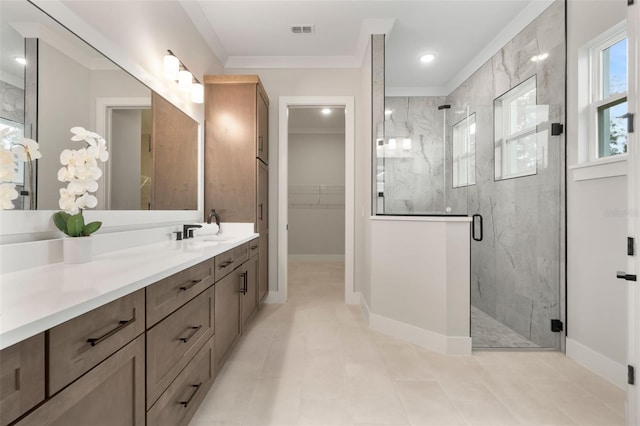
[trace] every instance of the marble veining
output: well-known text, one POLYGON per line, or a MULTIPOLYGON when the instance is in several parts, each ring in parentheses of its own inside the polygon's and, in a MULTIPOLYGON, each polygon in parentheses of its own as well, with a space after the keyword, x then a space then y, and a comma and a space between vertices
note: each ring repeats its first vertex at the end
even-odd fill
POLYGON ((24 123, 25 106, 24 105, 24 90, 8 83, 0 80, 0 117, 17 123, 24 123))
POLYGON ((484 237, 481 242, 472 241, 471 290, 471 304, 539 347, 560 348, 560 334, 550 332, 550 319, 560 318, 560 300, 562 240, 562 179, 564 163, 564 136, 550 136, 550 122, 564 122, 565 49, 564 42, 564 2, 556 1, 447 97, 386 97, 386 108, 393 112, 385 121, 386 140, 412 138, 411 149, 404 153, 385 152, 384 169, 384 212, 388 214, 482 214, 484 237), (548 106, 548 120, 539 125, 537 173, 533 175, 496 181, 494 167, 494 100, 533 75, 537 77, 536 104, 548 106), (476 114, 476 184, 453 189, 452 160, 452 127, 469 114, 476 114), (543 53, 549 53, 547 60, 532 62, 531 57, 543 53), (437 105, 450 104, 450 109, 438 110, 437 105))

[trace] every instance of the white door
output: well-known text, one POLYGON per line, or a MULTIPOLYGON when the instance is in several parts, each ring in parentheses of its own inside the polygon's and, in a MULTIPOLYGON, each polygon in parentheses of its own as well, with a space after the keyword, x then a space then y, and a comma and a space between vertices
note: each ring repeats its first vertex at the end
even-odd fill
MULTIPOLYGON (((638 128, 632 133, 628 133, 628 143, 629 235, 635 238, 635 255, 629 257, 627 274, 637 275, 640 271, 640 253, 638 253, 640 234, 640 150, 638 134, 638 128)), ((638 52, 639 44, 640 7, 636 4, 631 4, 629 8, 628 23, 629 74, 628 95, 628 103, 629 113, 635 114, 635 125, 638 126, 638 113, 640 109, 640 102, 638 90, 638 82, 640 65, 638 52)), ((638 281, 627 281, 628 289, 628 362, 635 369, 636 377, 640 366, 640 293, 638 281)), ((640 425, 640 394, 637 376, 634 385, 628 385, 627 425, 640 425)))

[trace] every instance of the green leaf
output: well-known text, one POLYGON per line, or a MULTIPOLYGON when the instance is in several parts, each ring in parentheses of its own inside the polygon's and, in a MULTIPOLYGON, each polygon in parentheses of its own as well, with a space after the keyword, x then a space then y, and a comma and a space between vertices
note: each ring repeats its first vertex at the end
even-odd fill
POLYGON ((83 233, 85 236, 89 236, 91 234, 95 232, 101 227, 102 223, 102 222, 95 221, 85 225, 83 233))
POLYGON ((55 225, 58 229, 66 234, 67 234, 67 221, 70 215, 65 212, 60 211, 60 212, 55 213, 53 216, 53 221, 55 225))
POLYGON ((67 222, 67 234, 72 237, 78 237, 83 235, 84 225, 84 219, 81 213, 80 213, 70 216, 67 222))

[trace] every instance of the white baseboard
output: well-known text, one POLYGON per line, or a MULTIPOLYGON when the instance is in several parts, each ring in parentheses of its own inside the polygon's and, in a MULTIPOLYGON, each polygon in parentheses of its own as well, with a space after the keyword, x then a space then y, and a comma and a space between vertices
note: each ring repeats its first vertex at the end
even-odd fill
POLYGON ((371 312, 364 298, 361 298, 360 306, 364 317, 370 328, 392 337, 407 341, 427 349, 446 355, 471 355, 472 349, 471 337, 453 337, 447 336, 392 319, 371 312))
POLYGON ((368 326, 369 324, 370 326, 370 311, 368 306, 364 297, 360 297, 360 305, 362 314, 368 326))
POLYGON ((577 341, 566 337, 566 355, 585 367, 622 389, 626 389, 627 385, 627 367, 623 364, 617 362, 577 341))
POLYGON ((336 262, 345 260, 345 255, 322 255, 318 254, 318 255, 313 254, 303 255, 302 254, 294 255, 290 254, 287 259, 292 262, 298 261, 317 262, 327 261, 328 262, 336 262))
POLYGON ((272 304, 282 304, 286 303, 286 300, 284 300, 283 293, 276 291, 269 291, 263 303, 272 304))

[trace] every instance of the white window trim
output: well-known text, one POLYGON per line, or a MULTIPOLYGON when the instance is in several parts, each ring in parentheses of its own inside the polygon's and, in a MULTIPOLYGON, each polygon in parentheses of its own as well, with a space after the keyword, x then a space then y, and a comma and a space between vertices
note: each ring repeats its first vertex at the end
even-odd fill
POLYGON ((579 67, 588 68, 579 70, 579 97, 582 101, 579 107, 578 128, 578 138, 579 142, 578 151, 578 163, 568 167, 572 172, 575 181, 622 176, 627 176, 627 154, 622 154, 606 157, 598 157, 597 108, 601 106, 627 96, 626 92, 616 94, 604 100, 596 100, 602 89, 600 60, 595 65, 593 52, 598 52, 620 40, 627 37, 627 24, 626 20, 615 25, 581 48, 579 52, 579 67))
MULTIPOLYGON (((471 120, 473 116, 473 125, 477 126, 475 113, 471 113, 457 123, 453 125, 452 137, 453 141, 453 150, 452 154, 453 160, 452 168, 453 176, 453 188, 462 188, 476 184, 475 167, 475 141, 473 145, 473 152, 471 152, 471 136, 470 132, 471 120), (462 173, 460 169, 461 164, 466 166, 466 173, 462 173), (471 159, 474 158, 473 167, 471 169, 471 159), (462 137, 463 141, 459 140, 463 131, 465 133, 462 137), (460 152, 460 148, 465 148, 460 152), (455 137, 458 133, 458 138, 455 137)), ((477 127, 475 131, 477 134, 477 127)))

